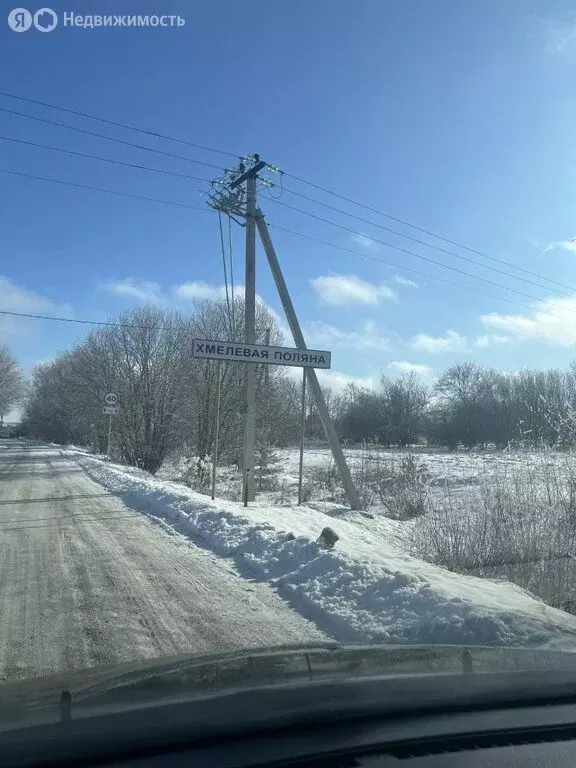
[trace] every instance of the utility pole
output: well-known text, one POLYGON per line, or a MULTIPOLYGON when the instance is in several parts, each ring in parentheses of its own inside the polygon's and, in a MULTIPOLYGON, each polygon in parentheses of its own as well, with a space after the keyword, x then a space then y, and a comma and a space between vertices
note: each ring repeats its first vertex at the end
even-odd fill
MULTIPOLYGON (((255 256, 256 236, 256 188, 257 174, 266 164, 260 160, 259 155, 254 155, 254 165, 242 174, 230 184, 230 190, 233 190, 246 181, 246 202, 245 219, 246 223, 245 270, 245 342, 253 345, 256 341, 255 326, 256 298, 255 256)), ((245 404, 244 435, 243 468, 243 496, 244 506, 255 499, 255 483, 254 479, 255 449, 255 367, 251 365, 245 365, 245 404)))
MULTIPOLYGON (((245 289, 245 342, 252 344, 256 343, 255 332, 255 242, 256 178, 255 174, 250 174, 247 181, 246 216, 245 289)), ((255 367, 251 365, 245 365, 245 420, 243 497, 245 505, 255 499, 254 467, 255 459, 255 367)))
MULTIPOLYGON (((216 210, 245 218, 246 244, 245 309, 245 343, 255 345, 255 251, 256 229, 257 227, 296 346, 300 349, 306 349, 306 344, 263 216, 256 204, 256 186, 259 172, 268 165, 256 154, 251 157, 253 164, 247 170, 244 161, 240 164, 237 177, 230 181, 236 171, 227 171, 223 181, 213 181, 214 192, 211 197, 211 205, 216 210), (245 183, 246 187, 245 197, 238 187, 245 183)), ((361 509, 361 502, 329 414, 328 409, 315 370, 311 366, 304 375, 312 391, 323 427, 342 481, 348 501, 352 509, 361 509)), ((255 365, 245 364, 245 407, 243 457, 243 498, 245 507, 255 496, 254 469, 255 437, 255 365)), ((271 170, 278 170, 273 166, 269 166, 271 170)))
MULTIPOLYGON (((352 509, 357 510, 362 508, 361 501, 351 475, 330 416, 316 373, 313 368, 308 368, 307 373, 308 382, 314 395, 325 434, 341 477, 348 500, 352 509)), ((302 349, 306 349, 305 341, 291 298, 289 294, 265 220, 259 209, 256 214, 256 224, 274 279, 296 346, 302 349)))

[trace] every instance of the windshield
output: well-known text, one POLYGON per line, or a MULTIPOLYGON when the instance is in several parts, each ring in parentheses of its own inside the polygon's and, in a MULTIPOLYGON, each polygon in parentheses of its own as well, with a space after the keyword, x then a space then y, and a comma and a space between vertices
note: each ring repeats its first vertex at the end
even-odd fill
POLYGON ((47 8, 6 8, 0 34, 6 77, 0 89, 1 267, 0 307, 0 679, 7 683, 108 665, 267 648, 416 645, 486 646, 568 652, 576 649, 576 408, 574 230, 572 200, 574 17, 565 3, 530 11, 512 3, 260 2, 212 4, 147 0, 72 5, 56 0, 47 8))

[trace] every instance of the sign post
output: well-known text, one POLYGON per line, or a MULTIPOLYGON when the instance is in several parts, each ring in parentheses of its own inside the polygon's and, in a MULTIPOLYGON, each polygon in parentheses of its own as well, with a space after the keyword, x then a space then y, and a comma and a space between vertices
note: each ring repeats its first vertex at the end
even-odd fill
POLYGON ((112 416, 118 414, 118 408, 117 404, 118 400, 118 395, 113 392, 108 392, 104 397, 105 404, 103 408, 103 413, 109 417, 107 443, 107 459, 110 460, 112 425, 112 416))
MULTIPOLYGON (((221 376, 221 361, 301 367, 303 372, 302 393, 302 418, 300 448, 298 492, 298 505, 302 502, 303 456, 304 450, 306 407, 306 392, 307 368, 318 368, 329 369, 331 364, 331 353, 327 351, 272 346, 201 339, 194 339, 193 344, 193 358, 218 360, 218 381, 215 435, 212 471, 212 499, 215 499, 216 477, 216 467, 218 447, 221 376)), ((251 469, 244 465, 244 477, 243 491, 244 507, 248 502, 246 475, 251 469)))
POLYGON ((107 446, 107 456, 108 462, 110 459, 111 442, 112 424, 112 415, 110 412, 109 417, 108 431, 107 446))
POLYGON ((215 501, 217 464, 219 441, 220 411, 221 389, 221 361, 218 361, 217 368, 217 396, 216 411, 215 432, 213 452, 212 483, 211 498, 215 501))
POLYGON ((307 373, 305 368, 303 368, 301 414, 301 435, 300 444, 299 467, 298 492, 298 505, 301 505, 302 501, 303 464, 306 420, 306 381, 307 373))

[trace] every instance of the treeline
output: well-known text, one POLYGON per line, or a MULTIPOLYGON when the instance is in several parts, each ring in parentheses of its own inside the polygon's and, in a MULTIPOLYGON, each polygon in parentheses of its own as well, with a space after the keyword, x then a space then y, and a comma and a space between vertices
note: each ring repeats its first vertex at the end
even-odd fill
MULTIPOLYGON (((114 418, 113 455, 123 462, 155 473, 171 450, 180 450, 185 456, 205 458, 212 453, 215 433, 218 380, 220 375, 220 455, 224 461, 238 462, 241 456, 243 413, 243 366, 196 359, 191 355, 193 339, 242 340, 244 324, 242 299, 229 306, 224 300, 200 302, 193 316, 148 307, 126 312, 112 325, 93 331, 82 341, 52 361, 38 365, 32 374, 24 417, 25 432, 32 437, 63 444, 69 443, 92 447, 98 453, 105 452, 107 443, 107 417, 103 416, 104 395, 111 390, 119 395, 119 412, 114 418)), ((279 366, 257 365, 257 458, 264 463, 272 445, 287 445, 297 441, 299 426, 299 388, 279 366)), ((264 304, 258 303, 256 317, 257 344, 282 345, 282 337, 273 316, 264 304)))
POLYGON ((424 438, 431 445, 443 446, 451 449, 493 446, 503 448, 512 445, 537 448, 544 447, 567 449, 576 446, 576 365, 572 364, 568 370, 526 371, 506 373, 469 362, 452 366, 442 373, 433 387, 428 388, 413 373, 393 380, 383 376, 377 392, 350 387, 338 408, 338 425, 341 436, 352 441, 369 440, 387 446, 405 446, 424 438))
MULTIPOLYGON (((155 473, 170 450, 202 459, 213 454, 218 383, 220 377, 220 456, 223 462, 239 464, 241 457, 244 397, 243 365, 195 359, 192 355, 193 339, 220 339, 234 342, 243 340, 243 300, 237 299, 232 306, 223 300, 200 302, 192 316, 148 307, 126 312, 112 325, 95 330, 71 349, 34 369, 27 393, 22 427, 29 436, 49 441, 89 446, 103 454, 107 444, 107 420, 102 411, 105 392, 114 391, 119 395, 119 413, 114 418, 113 457, 155 473)), ((328 407, 341 439, 354 443, 369 441, 385 446, 406 446, 422 440, 451 449, 462 447, 523 445, 529 447, 572 448, 576 443, 576 365, 566 370, 499 372, 470 362, 451 366, 429 388, 414 373, 396 378, 382 377, 377 391, 351 386, 341 395, 325 389, 328 407)), ((263 468, 274 448, 297 444, 300 432, 300 383, 285 367, 257 364, 257 467, 263 468)), ((0 349, 0 417, 22 397, 22 375, 8 351, 0 349)), ((257 342, 281 346, 284 339, 272 314, 262 302, 257 306, 256 327, 257 342)), ((306 431, 308 438, 325 437, 308 387, 306 431)))

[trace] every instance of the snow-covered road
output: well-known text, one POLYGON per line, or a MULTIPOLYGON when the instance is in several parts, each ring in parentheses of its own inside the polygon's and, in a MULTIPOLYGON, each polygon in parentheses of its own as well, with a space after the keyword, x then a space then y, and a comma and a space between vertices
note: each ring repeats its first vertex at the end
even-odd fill
POLYGON ((82 667, 185 652, 207 652, 264 645, 324 640, 326 636, 293 610, 267 584, 253 583, 238 576, 231 561, 217 557, 127 506, 112 492, 90 479, 80 465, 54 448, 0 440, 0 681, 82 667))

